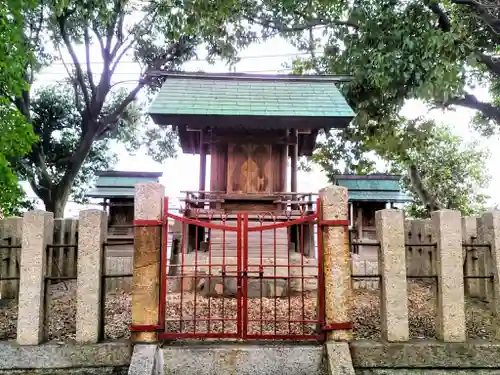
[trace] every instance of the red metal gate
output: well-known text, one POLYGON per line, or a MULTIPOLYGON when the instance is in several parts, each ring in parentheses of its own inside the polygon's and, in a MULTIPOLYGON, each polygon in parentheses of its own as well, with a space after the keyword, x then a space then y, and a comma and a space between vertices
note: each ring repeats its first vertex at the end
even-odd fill
POLYGON ((206 338, 249 339, 323 339, 324 305, 322 265, 322 250, 316 232, 317 214, 294 216, 289 213, 279 216, 271 214, 240 214, 232 215, 220 214, 207 210, 191 210, 189 217, 174 215, 166 209, 162 256, 160 296, 160 339, 206 338))

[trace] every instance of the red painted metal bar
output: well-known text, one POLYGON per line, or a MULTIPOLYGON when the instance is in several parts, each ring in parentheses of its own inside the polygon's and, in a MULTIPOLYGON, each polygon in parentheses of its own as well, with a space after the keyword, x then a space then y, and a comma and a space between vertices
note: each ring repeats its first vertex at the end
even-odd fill
MULTIPOLYGON (((243 310, 243 295, 241 281, 242 262, 243 248, 243 235, 242 231, 243 223, 243 219, 242 214, 237 214, 237 224, 238 228, 237 235, 237 287, 236 295, 237 301, 237 334, 239 338, 243 336, 242 318, 243 310)), ((224 308, 223 310, 223 317, 224 315, 224 308)))
POLYGON ((349 220, 320 220, 318 224, 322 227, 348 227, 349 225, 349 220))
POLYGON ((169 204, 168 197, 165 197, 163 207, 163 217, 165 218, 165 222, 162 228, 162 243, 160 259, 160 269, 159 276, 160 274, 159 316, 159 324, 162 330, 165 328, 166 303, 167 283, 167 270, 168 248, 168 236, 169 230, 167 214, 168 214, 169 204))
POLYGON ((182 222, 182 223, 205 228, 226 231, 232 231, 236 232, 237 231, 237 227, 235 226, 231 226, 211 223, 195 219, 184 217, 170 213, 168 213, 166 218, 170 218, 177 221, 182 222))
POLYGON ((248 214, 243 214, 243 230, 242 234, 243 238, 242 259, 242 268, 240 274, 242 286, 241 294, 242 302, 242 317, 241 315, 242 333, 241 331, 242 338, 247 338, 248 332, 248 279, 246 276, 248 273, 248 229, 249 227, 248 214))
POLYGON ((139 219, 134 219, 133 221, 133 225, 136 227, 156 227, 164 225, 164 221, 163 220, 159 220, 139 219))
POLYGON ((136 325, 132 324, 131 326, 130 324, 129 331, 132 332, 154 332, 161 331, 163 328, 158 325, 136 325))
POLYGON ((266 230, 278 229, 281 228, 288 227, 305 223, 315 220, 317 216, 316 214, 311 214, 313 215, 304 216, 304 217, 279 223, 275 223, 267 225, 257 226, 253 227, 249 227, 248 230, 250 232, 256 232, 266 230))
MULTIPOLYGON (((322 228, 317 224, 317 243, 318 265, 318 319, 322 327, 325 323, 325 291, 324 268, 324 252, 323 243, 322 228)), ((317 197, 316 208, 318 217, 316 221, 321 222, 322 218, 321 203, 321 199, 317 197)), ((327 336, 323 334, 323 339, 327 336)))
POLYGON ((353 323, 351 322, 342 322, 338 323, 334 323, 326 324, 322 327, 323 331, 345 330, 347 330, 353 329, 353 323))

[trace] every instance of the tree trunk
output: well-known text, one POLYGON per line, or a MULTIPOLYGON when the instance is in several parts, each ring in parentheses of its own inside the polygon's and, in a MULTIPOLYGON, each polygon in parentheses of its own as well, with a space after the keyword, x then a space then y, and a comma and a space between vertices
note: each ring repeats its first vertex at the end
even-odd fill
POLYGON ((418 196, 421 202, 426 208, 430 212, 434 211, 442 209, 439 204, 426 188, 424 186, 419 172, 416 166, 413 164, 408 167, 409 178, 411 186, 413 190, 418 196))
POLYGON ((69 194, 64 194, 60 196, 56 194, 52 194, 52 199, 50 199, 44 200, 44 203, 46 211, 55 213, 54 214, 54 218, 64 218, 64 215, 65 207, 67 203, 69 194))

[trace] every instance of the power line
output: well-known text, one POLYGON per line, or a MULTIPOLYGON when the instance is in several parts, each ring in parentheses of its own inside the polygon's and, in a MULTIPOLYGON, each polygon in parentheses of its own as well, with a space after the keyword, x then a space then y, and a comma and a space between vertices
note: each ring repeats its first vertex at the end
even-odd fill
MULTIPOLYGON (((238 71, 235 73, 253 74, 257 74, 280 73, 289 73, 294 70, 290 68, 281 68, 279 69, 257 70, 252 70, 238 71)), ((35 80, 35 83, 56 83, 60 82, 68 76, 63 73, 48 73, 45 75, 50 75, 55 76, 59 74, 60 78, 40 78, 41 74, 38 76, 39 78, 35 80)), ((126 75, 130 77, 135 74, 129 73, 114 72, 113 76, 122 76, 126 75)), ((127 80, 132 84, 136 80, 127 80)), ((98 73, 94 76, 100 76, 98 73)))
MULTIPOLYGON (((277 54, 263 55, 255 55, 243 56, 238 59, 238 61, 242 61, 254 59, 279 58, 293 57, 309 55, 311 52, 298 52, 296 53, 277 54)), ((195 58, 189 60, 185 62, 186 64, 192 62, 207 62, 207 59, 195 58)), ((129 60, 121 60, 118 65, 127 64, 139 64, 135 61, 129 60)), ((50 66, 65 65, 60 61, 54 61, 50 66)), ((90 64, 93 65, 101 65, 104 63, 101 61, 91 61, 90 64)), ((213 61, 220 61, 222 62, 226 60, 220 58, 214 58, 213 61)), ((323 51, 319 50, 318 51, 314 51, 314 53, 322 55, 323 51)), ((82 64, 86 64, 86 62, 82 60, 82 64)), ((71 65, 71 63, 68 64, 71 65)))

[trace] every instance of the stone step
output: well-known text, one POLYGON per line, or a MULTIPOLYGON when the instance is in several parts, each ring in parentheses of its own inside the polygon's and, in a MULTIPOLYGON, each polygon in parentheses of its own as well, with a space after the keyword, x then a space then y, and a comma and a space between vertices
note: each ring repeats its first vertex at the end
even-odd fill
POLYGON ((269 345, 221 345, 220 341, 211 345, 189 347, 185 346, 166 346, 162 348, 164 364, 164 375, 180 374, 187 375, 234 375, 277 374, 300 375, 304 374, 315 375, 321 375, 329 373, 325 367, 324 350, 322 345, 295 345, 291 344, 269 345))

